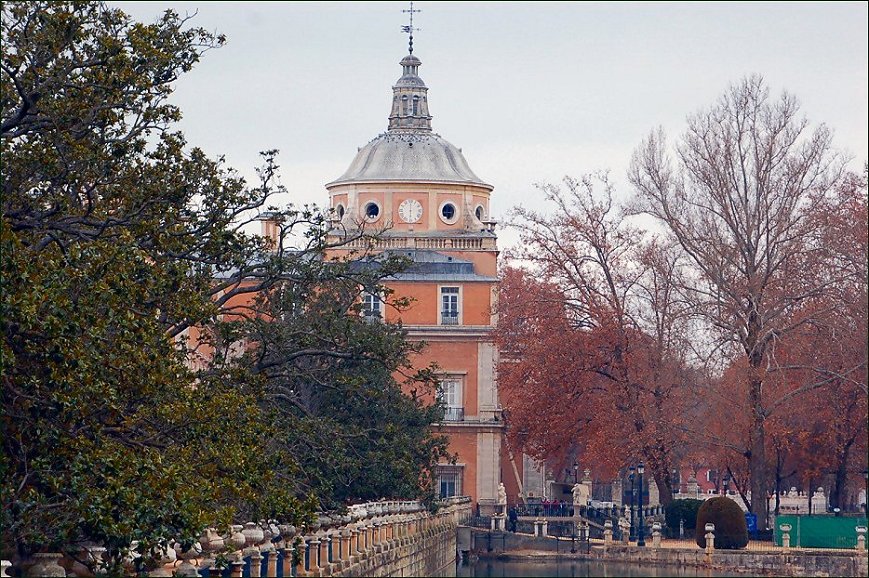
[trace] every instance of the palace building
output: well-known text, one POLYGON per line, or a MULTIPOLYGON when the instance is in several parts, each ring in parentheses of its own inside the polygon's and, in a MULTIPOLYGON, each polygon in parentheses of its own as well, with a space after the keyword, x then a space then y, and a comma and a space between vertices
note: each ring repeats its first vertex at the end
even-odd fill
POLYGON ((379 295, 367 295, 364 306, 366 316, 402 322, 412 340, 424 340, 428 346, 414 363, 421 368, 434 361, 441 370, 441 393, 447 412, 438 429, 449 437, 451 452, 458 455, 457 463, 438 467, 437 488, 442 496, 469 495, 484 514, 492 512, 501 475, 501 444, 503 429, 496 377, 497 352, 492 333, 497 321, 495 310, 498 286, 495 223, 488 217, 493 186, 480 179, 470 168, 460 149, 433 132, 426 85, 418 74, 421 62, 411 51, 401 61, 402 74, 395 84, 387 130, 360 148, 344 174, 326 185, 336 220, 331 241, 348 241, 332 254, 348 256, 367 247, 399 254, 413 263, 405 272, 389 279, 386 284, 399 297, 413 298, 412 306, 400 313, 383 305, 379 295), (361 232, 377 231, 377 236, 359 236, 361 232))

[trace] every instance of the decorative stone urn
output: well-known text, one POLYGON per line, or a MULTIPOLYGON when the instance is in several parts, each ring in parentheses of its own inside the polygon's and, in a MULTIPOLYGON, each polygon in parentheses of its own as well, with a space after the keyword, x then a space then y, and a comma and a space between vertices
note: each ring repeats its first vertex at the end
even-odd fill
POLYGON ((290 544, 295 536, 297 532, 297 530, 295 526, 287 524, 283 524, 279 526, 280 535, 284 539, 285 543, 290 544))
POLYGON ((244 529, 242 532, 245 538, 245 544, 248 548, 254 546, 263 542, 265 537, 263 529, 253 522, 249 522, 244 525, 244 529))
POLYGON ((32 559, 36 562, 27 570, 27 576, 34 577, 45 577, 49 578, 62 577, 66 577, 66 570, 58 562, 63 558, 63 554, 57 553, 38 553, 32 555, 32 559))
POLYGON ((238 550, 242 549, 245 545, 246 541, 246 537, 242 531, 244 526, 238 525, 231 526, 231 531, 229 539, 229 544, 234 550, 238 550))
POLYGON ((192 562, 200 557, 202 549, 199 542, 194 542, 191 548, 185 551, 183 551, 180 543, 176 543, 175 548, 177 557, 183 561, 176 571, 176 576, 187 576, 198 577, 198 570, 192 562))
POLYGON ((177 560, 177 554, 174 548, 167 546, 163 547, 157 546, 152 549, 150 553, 150 560, 148 560, 146 567, 150 569, 147 576, 154 577, 169 577, 173 576, 173 570, 169 570, 166 566, 173 563, 177 560))
POLYGON ((208 556, 223 549, 225 544, 224 538, 213 528, 207 528, 203 533, 199 540, 200 545, 204 554, 208 556))

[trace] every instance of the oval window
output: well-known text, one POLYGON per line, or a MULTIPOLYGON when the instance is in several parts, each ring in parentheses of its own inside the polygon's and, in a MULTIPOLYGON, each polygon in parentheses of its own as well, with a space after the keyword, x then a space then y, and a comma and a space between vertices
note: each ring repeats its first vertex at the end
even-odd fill
POLYGON ((379 206, 373 202, 368 202, 365 207, 365 214, 368 219, 372 220, 376 220, 379 215, 380 211, 379 206))
POLYGON ((445 220, 450 221, 454 219, 456 213, 456 209, 454 205, 450 203, 447 203, 442 206, 441 210, 441 214, 445 220))

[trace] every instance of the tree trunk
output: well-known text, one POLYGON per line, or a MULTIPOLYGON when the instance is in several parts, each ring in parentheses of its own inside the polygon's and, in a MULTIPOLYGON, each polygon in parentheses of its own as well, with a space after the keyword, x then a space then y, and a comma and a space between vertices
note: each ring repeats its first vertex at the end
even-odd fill
POLYGON ((837 457, 837 460, 834 483, 830 495, 830 508, 837 507, 844 511, 843 496, 844 498, 847 481, 847 467, 850 450, 855 438, 851 438, 844 446, 842 450, 837 457))
POLYGON ((775 484, 775 505, 774 512, 777 517, 780 511, 780 496, 781 488, 783 459, 781 453, 781 449, 776 446, 776 461, 775 484))
POLYGON ((673 499, 673 491, 670 477, 669 468, 664 466, 654 469, 653 476, 654 480, 659 490, 659 499, 661 504, 665 507, 672 503, 673 499))
POLYGON ((757 525, 759 530, 766 530, 768 523, 768 504, 766 496, 765 431, 765 417, 761 403, 762 380, 758 378, 752 378, 750 385, 750 397, 752 413, 752 424, 750 432, 750 446, 749 469, 751 480, 751 512, 757 516, 757 525))

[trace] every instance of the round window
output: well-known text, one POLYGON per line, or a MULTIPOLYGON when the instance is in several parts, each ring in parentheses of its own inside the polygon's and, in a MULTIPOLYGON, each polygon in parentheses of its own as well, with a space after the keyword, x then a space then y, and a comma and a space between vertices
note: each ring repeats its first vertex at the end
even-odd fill
POLYGON ((378 204, 374 202, 370 202, 365 205, 365 215, 367 219, 372 220, 376 220, 379 216, 380 212, 380 208, 378 204))
POLYGON ((456 216, 456 207, 451 203, 444 203, 441 207, 441 216, 443 220, 450 223, 454 221, 456 216))

